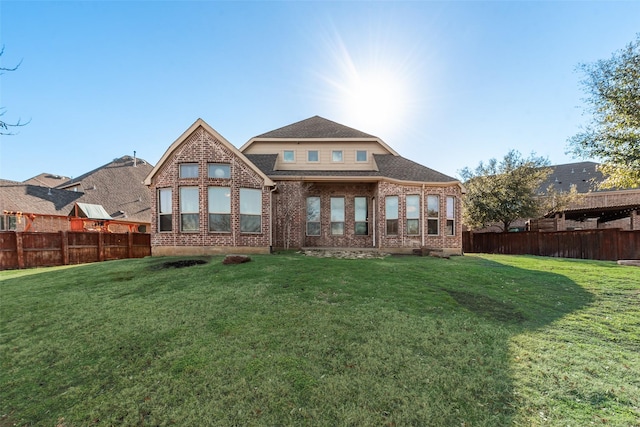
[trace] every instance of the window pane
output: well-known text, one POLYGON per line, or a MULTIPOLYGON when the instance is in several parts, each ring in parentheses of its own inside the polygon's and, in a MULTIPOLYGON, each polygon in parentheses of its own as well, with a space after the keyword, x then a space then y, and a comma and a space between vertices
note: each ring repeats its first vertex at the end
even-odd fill
POLYGON ((387 196, 385 200, 385 215, 387 220, 396 219, 398 218, 398 196, 387 196))
POLYGON ((428 229, 428 234, 431 235, 438 235, 438 220, 436 219, 428 219, 427 227, 428 229))
POLYGON ((358 235, 368 235, 368 223, 366 222, 356 222, 355 225, 355 234, 358 235))
POLYGON ((368 213, 367 198, 365 197, 355 197, 354 199, 355 221, 359 222, 367 220, 368 213))
POLYGON ((224 232, 231 232, 231 218, 230 214, 209 214, 209 231, 224 232))
POLYGON ((186 232, 199 231, 199 214, 181 214, 182 226, 181 230, 186 232))
POLYGON ((240 215, 240 231, 250 233, 257 233, 261 232, 261 215, 240 215))
POLYGON ((343 235, 344 233, 344 222, 332 222, 331 225, 331 234, 334 235, 343 235))
POLYGON ((344 222, 345 217, 344 212, 344 198, 340 197, 336 198, 332 197, 331 200, 331 222, 344 222))
POLYGON ((159 231, 172 231, 172 214, 163 214, 159 216, 159 231))
POLYGON ((407 234, 410 235, 416 235, 420 234, 419 224, 419 220, 417 219, 408 219, 407 222, 407 234))
POLYGON ((186 164, 180 164, 180 170, 179 172, 180 178, 197 178, 198 176, 198 164, 194 163, 188 163, 186 164))
POLYGON ((427 199, 428 209, 428 217, 438 217, 439 215, 439 196, 435 195, 429 195, 427 199))
POLYGON ((227 214, 231 212, 231 206, 230 187, 208 187, 208 209, 209 213, 222 213, 227 214))
POLYGON ((357 150, 356 153, 356 161, 361 162, 366 162, 367 160, 367 151, 363 150, 357 150))
POLYGON ((420 201, 418 195, 407 195, 406 198, 406 218, 413 219, 420 219, 420 201))
POLYGON ((308 152, 308 161, 311 162, 318 162, 319 160, 318 150, 311 150, 309 151, 308 152))
POLYGON ((292 150, 285 150, 283 154, 283 158, 285 162, 292 162, 295 160, 294 151, 292 150))
POLYGON ((399 220, 396 219, 392 220, 386 220, 386 227, 387 235, 397 235, 398 233, 398 221, 399 220))
POLYGON ((199 213, 199 200, 198 187, 180 187, 180 209, 181 213, 199 213))
POLYGON ((447 220, 446 223, 446 234, 448 235, 452 235, 456 234, 453 232, 455 231, 454 226, 454 220, 447 220))
POLYGON ((228 179, 231 177, 230 170, 230 165, 226 164, 208 164, 208 178, 215 178, 228 179))
POLYGON ((446 217, 449 218, 454 218, 454 213, 455 201, 454 197, 448 196, 446 199, 446 217))
POLYGON ((307 235, 310 236, 319 236, 321 228, 320 227, 320 222, 307 222, 307 235))
POLYGON ((257 189, 248 189, 240 188, 240 214, 251 215, 262 215, 262 207, 261 203, 262 199, 262 191, 257 189))
POLYGON ((342 162, 343 160, 343 152, 341 151, 332 151, 332 161, 335 162, 342 162))
POLYGON ((165 213, 172 213, 172 189, 168 188, 169 189, 159 189, 159 212, 164 214, 165 213))
POLYGON ((320 197, 307 197, 307 222, 320 222, 320 197))

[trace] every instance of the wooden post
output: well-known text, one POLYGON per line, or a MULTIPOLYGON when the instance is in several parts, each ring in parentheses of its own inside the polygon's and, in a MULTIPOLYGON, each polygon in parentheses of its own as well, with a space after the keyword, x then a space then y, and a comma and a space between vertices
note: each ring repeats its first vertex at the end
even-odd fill
POLYGON ((127 233, 128 241, 128 257, 129 259, 133 258, 134 254, 133 249, 133 233, 129 232, 127 233))
POLYGON ((61 257, 62 265, 69 265, 69 251, 68 246, 69 248, 68 239, 68 233, 65 231, 60 231, 61 247, 61 257))
POLYGON ((103 238, 104 234, 102 232, 98 232, 98 261, 100 262, 104 261, 104 245, 103 238))
POLYGON ((23 242, 22 237, 22 233, 20 232, 15 232, 16 238, 16 250, 17 256, 18 268, 21 269, 25 268, 24 261, 23 242))

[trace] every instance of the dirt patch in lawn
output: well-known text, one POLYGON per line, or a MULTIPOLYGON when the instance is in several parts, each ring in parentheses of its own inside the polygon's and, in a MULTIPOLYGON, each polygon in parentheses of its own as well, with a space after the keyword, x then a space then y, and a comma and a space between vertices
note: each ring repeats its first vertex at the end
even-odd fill
POLYGON ((207 264, 208 262, 207 260, 199 259, 184 259, 186 260, 169 261, 159 264, 156 268, 160 269, 171 268, 181 268, 194 266, 199 265, 207 264))
POLYGON ((496 300, 487 296, 461 291, 450 290, 444 289, 458 304, 475 313, 484 317, 504 322, 521 323, 526 320, 525 316, 514 306, 508 303, 496 300))

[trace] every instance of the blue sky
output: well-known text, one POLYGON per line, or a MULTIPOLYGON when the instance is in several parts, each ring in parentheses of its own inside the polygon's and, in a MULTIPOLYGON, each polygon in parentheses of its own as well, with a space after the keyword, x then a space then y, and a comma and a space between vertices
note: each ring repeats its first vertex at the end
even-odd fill
POLYGON ((85 1, 40 2, 3 0, 0 4, 0 42, 5 48, 1 66, 10 68, 22 60, 19 70, 1 75, 0 99, 5 121, 31 120, 14 135, 0 137, 0 178, 22 181, 43 172, 77 176, 136 150, 137 156, 155 164, 170 144, 200 116, 238 148, 254 136, 315 115, 318 115, 378 136, 404 156, 453 177, 464 167, 474 168, 481 161, 503 157, 510 149, 545 156, 554 164, 582 161, 565 154, 568 140, 588 118, 584 116, 578 64, 604 59, 634 40, 640 29, 640 2, 508 1, 341 2, 85 1))

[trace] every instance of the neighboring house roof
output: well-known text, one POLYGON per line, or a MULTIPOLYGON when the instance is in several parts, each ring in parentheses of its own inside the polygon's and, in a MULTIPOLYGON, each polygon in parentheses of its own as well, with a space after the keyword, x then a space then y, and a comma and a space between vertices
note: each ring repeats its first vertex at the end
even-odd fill
POLYGON ((71 178, 68 177, 47 173, 43 173, 24 181, 24 184, 37 185, 47 187, 57 187, 63 184, 71 178))
POLYGON ((56 189, 20 183, 21 184, 0 186, 0 211, 34 213, 44 215, 68 215, 69 210, 74 206, 75 202, 82 198, 83 193, 56 189))
POLYGON ((11 185, 15 185, 22 184, 21 182, 9 180, 4 179, 0 179, 0 186, 11 185))
POLYGON ((373 171, 362 170, 354 171, 332 170, 275 170, 277 154, 250 154, 246 156, 267 175, 274 179, 291 177, 338 178, 372 178, 376 180, 387 178, 393 180, 414 182, 445 183, 458 182, 458 180, 400 156, 373 154, 378 169, 373 171))
POLYGON ((165 152, 154 168, 149 172, 144 180, 144 184, 148 186, 151 185, 153 178, 163 165, 189 136, 200 127, 210 134, 224 146, 232 152, 243 161, 258 174, 262 177, 266 186, 272 186, 274 185, 273 181, 258 168, 240 151, 203 120, 199 118, 175 141, 171 145, 165 152))
POLYGON ((597 168, 597 163, 587 161, 574 163, 556 165, 550 166, 552 172, 541 186, 541 191, 546 192, 549 186, 553 186, 556 191, 566 192, 570 191, 572 185, 575 185, 578 193, 587 193, 591 191, 595 191, 597 184, 604 180, 604 176, 597 168))
POLYGON ((103 206, 107 213, 114 219, 148 223, 151 221, 151 210, 152 196, 143 182, 145 178, 153 168, 149 163, 142 159, 126 155, 78 177, 71 179, 57 188, 72 190, 77 187, 83 194, 80 202, 103 206))
POLYGON ((310 118, 276 129, 257 136, 252 138, 240 148, 241 153, 245 151, 253 144, 260 141, 276 142, 280 140, 292 140, 321 142, 352 141, 376 141, 391 153, 397 155, 398 153, 377 137, 335 122, 316 115, 310 118))

